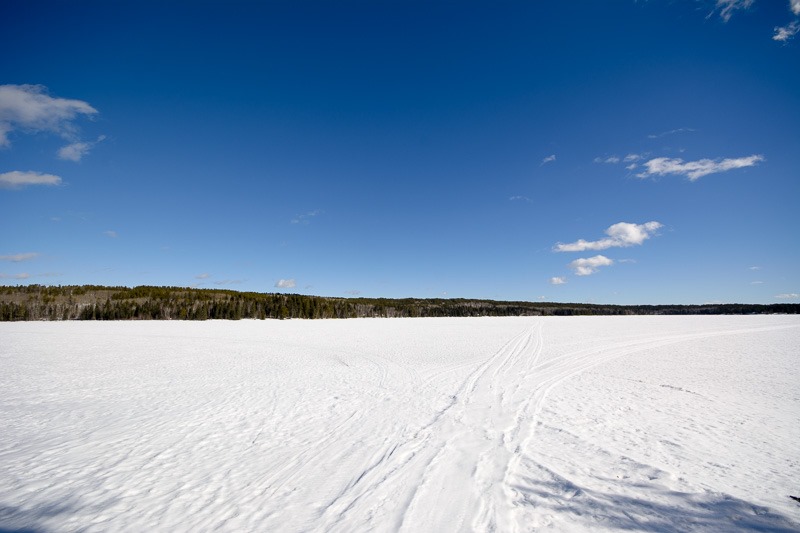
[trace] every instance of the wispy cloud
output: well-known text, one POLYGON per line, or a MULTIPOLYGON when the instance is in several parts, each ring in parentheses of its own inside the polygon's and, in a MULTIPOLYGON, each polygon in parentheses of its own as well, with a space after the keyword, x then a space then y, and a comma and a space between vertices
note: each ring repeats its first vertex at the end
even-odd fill
POLYGON ((209 273, 202 273, 195 276, 194 275, 195 279, 207 279, 211 276, 210 275, 209 273))
POLYGON ((749 283, 752 285, 759 285, 765 283, 762 281, 753 281, 749 283))
POLYGON ((106 230, 108 231, 104 231, 103 234, 110 238, 118 238, 118 236, 119 236, 117 232, 113 230, 106 230))
POLYGON ((725 22, 729 21, 734 11, 739 10, 745 10, 750 8, 755 0, 717 0, 715 11, 720 10, 720 16, 725 22))
POLYGON ((652 134, 648 135, 648 139, 656 139, 675 134, 694 132, 695 130, 691 128, 678 128, 671 130, 667 131, 656 134, 652 134))
POLYGON ((634 170, 638 167, 639 163, 638 162, 646 156, 639 154, 630 153, 623 158, 623 162, 627 164, 625 168, 630 171, 634 170))
POLYGON ((293 279, 279 279, 274 285, 274 287, 279 288, 292 288, 296 287, 296 280, 292 278, 293 279))
POLYGON ((753 271, 759 270, 762 268, 759 266, 752 266, 748 268, 750 269, 748 270, 755 270, 753 271))
POLYGON ((615 155, 602 157, 596 157, 593 161, 596 163, 613 164, 624 163, 629 171, 638 167, 638 162, 646 157, 646 154, 629 153, 623 157, 620 157, 615 155))
POLYGON ((319 215, 323 212, 319 210, 315 210, 304 214, 296 215, 290 222, 293 224, 302 224, 306 225, 309 224, 312 218, 319 215))
POLYGON ((92 116, 99 112, 86 102, 80 100, 50 97, 45 86, 39 85, 0 85, 0 147, 10 145, 9 134, 17 129, 29 132, 48 132, 57 134, 71 141, 77 141, 77 129, 73 122, 79 115, 92 116))
POLYGON ((574 260, 568 265, 574 272, 578 276, 587 276, 597 272, 598 268, 604 266, 610 266, 614 264, 614 261, 602 255, 599 255, 588 258, 582 258, 574 260))
POLYGON ((238 279, 225 279, 223 280, 215 281, 214 284, 220 286, 235 284, 240 284, 244 282, 244 280, 238 279))
POLYGON ((77 162, 81 160, 84 155, 88 154, 90 150, 100 142, 104 140, 106 136, 102 135, 94 142, 75 142, 58 149, 58 157, 63 160, 67 160, 77 162))
POLYGON ((29 273, 25 273, 11 274, 0 273, 0 279, 14 279, 18 280, 27 279, 31 277, 29 273))
POLYGON ((20 262, 34 259, 41 254, 34 252, 29 252, 27 253, 23 253, 7 255, 0 255, 0 261, 20 262))
POLYGON ((566 277, 551 277, 549 281, 550 285, 558 285, 565 284, 568 282, 567 281, 566 277))
POLYGON ((628 247, 636 245, 640 245, 646 240, 655 235, 656 231, 664 226, 656 220, 642 224, 638 224, 623 222, 612 225, 604 231, 609 237, 594 241, 588 241, 581 239, 572 243, 563 244, 558 242, 552 249, 557 252, 579 252, 589 250, 602 250, 614 247, 628 247))
POLYGON ((353 289, 354 290, 351 290, 345 291, 345 294, 356 296, 361 294, 361 292, 362 291, 353 289))
POLYGON ((522 201, 530 203, 531 199, 528 197, 520 195, 516 195, 518 196, 513 196, 509 197, 509 201, 522 201))
POLYGON ((774 33, 772 37, 773 40, 781 42, 786 42, 792 39, 800 30, 800 25, 796 19, 786 26, 774 28, 774 33))
POLYGON ((20 189, 28 186, 37 185, 43 185, 54 186, 62 184, 62 178, 56 175, 41 173, 33 171, 12 171, 0 174, 0 188, 13 189, 20 189))
MULTIPOLYGON (((718 12, 720 17, 725 23, 728 23, 735 11, 745 11, 752 7, 755 0, 716 0, 714 8, 708 15, 708 19, 718 12)), ((794 37, 800 31, 799 22, 800 21, 796 20, 783 27, 776 26, 774 29, 773 40, 784 43, 794 37)), ((795 15, 800 15, 800 0, 789 0, 789 9, 795 15)))
POLYGON ((747 157, 718 159, 704 159, 685 162, 681 159, 662 157, 652 159, 644 163, 645 171, 635 175, 640 178, 647 178, 653 176, 662 176, 670 174, 684 175, 692 182, 706 175, 753 166, 766 160, 762 155, 752 155, 747 157))
POLYGON ((776 294, 775 298, 782 299, 800 299, 800 293, 784 293, 780 294, 776 294))
POLYGON ((615 164, 620 162, 621 160, 619 157, 615 156, 609 156, 605 157, 596 157, 594 160, 595 163, 600 163, 615 164))
POLYGON ((543 159, 540 165, 541 166, 548 163, 556 161, 556 156, 554 153, 544 158, 543 158, 543 159))

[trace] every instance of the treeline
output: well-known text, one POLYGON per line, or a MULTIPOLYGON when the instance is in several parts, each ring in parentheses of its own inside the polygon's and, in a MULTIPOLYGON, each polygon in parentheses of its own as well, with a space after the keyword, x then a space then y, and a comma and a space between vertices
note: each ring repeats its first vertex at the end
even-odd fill
POLYGON ((32 285, 23 287, 0 287, 0 321, 39 320, 195 320, 221 319, 236 320, 247 318, 261 319, 316 318, 345 318, 356 317, 356 307, 347 300, 290 294, 268 294, 222 290, 140 286, 135 288, 90 286, 44 286, 32 285))
POLYGON ((769 304, 652 305, 630 306, 567 303, 515 302, 463 299, 398 299, 336 298, 289 294, 242 292, 226 290, 144 286, 135 287, 75 286, 0 286, 0 321, 49 320, 159 320, 258 319, 388 317, 466 317, 491 316, 641 315, 672 314, 800 314, 800 304, 769 304))

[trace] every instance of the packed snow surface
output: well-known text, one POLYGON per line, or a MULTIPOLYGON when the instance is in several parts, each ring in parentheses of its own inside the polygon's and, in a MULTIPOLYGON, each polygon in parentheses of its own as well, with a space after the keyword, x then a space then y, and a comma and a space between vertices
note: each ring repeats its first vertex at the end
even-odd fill
POLYGON ((366 319, 340 321, 86 322, 0 324, 0 531, 485 531, 800 531, 800 506, 789 496, 800 494, 800 319, 794 316, 633 317, 366 319))

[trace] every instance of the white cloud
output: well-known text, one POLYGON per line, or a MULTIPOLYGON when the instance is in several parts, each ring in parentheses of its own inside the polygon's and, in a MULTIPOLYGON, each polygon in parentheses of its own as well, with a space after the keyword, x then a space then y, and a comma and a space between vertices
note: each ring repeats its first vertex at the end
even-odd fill
POLYGON ((657 230, 664 226, 660 222, 652 221, 642 224, 637 224, 622 222, 613 225, 606 229, 605 233, 609 237, 595 241, 588 241, 581 239, 572 243, 564 244, 559 243, 554 246, 554 251, 559 252, 578 252, 588 250, 602 250, 614 247, 628 247, 636 245, 640 245, 646 240, 654 235, 657 230))
POLYGON ((796 293, 783 293, 775 296, 775 298, 782 299, 798 299, 800 298, 800 294, 796 293))
POLYGON ((566 277, 551 277, 549 281, 549 283, 553 285, 557 285, 566 284, 567 282, 566 277))
POLYGON ((295 216, 291 221, 292 224, 310 224, 310 219, 322 213, 323 212, 319 210, 315 210, 307 213, 295 216))
POLYGON ((515 196, 513 196, 509 197, 509 201, 520 201, 531 202, 531 199, 525 196, 519 195, 515 196))
POLYGON ((195 276, 194 275, 195 279, 207 279, 211 276, 210 275, 209 273, 202 273, 195 276))
POLYGON ((84 155, 88 154, 91 149, 100 142, 106 138, 101 135, 95 142, 75 142, 58 149, 58 157, 63 160, 68 160, 76 162, 80 161, 84 155))
POLYGON ((716 8, 720 10, 720 16, 725 22, 729 21, 734 11, 741 9, 747 9, 751 7, 754 1, 755 0, 717 0, 716 4, 716 8))
POLYGON ((600 266, 610 266, 614 264, 614 261, 602 255, 599 255, 588 258, 582 258, 572 261, 568 266, 574 271, 577 276, 587 276, 596 272, 600 266))
POLYGON ((604 158, 598 157, 594 159, 595 164, 596 163, 602 163, 615 164, 620 162, 621 160, 619 157, 615 156, 610 156, 604 158))
POLYGON ((695 130, 691 128, 678 128, 671 130, 667 131, 657 134, 652 134, 648 135, 648 138, 655 139, 670 135, 675 134, 690 132, 694 132, 695 130))
POLYGON ((31 171, 13 171, 0 174, 0 188, 19 189, 31 185, 60 185, 62 180, 59 176, 31 171))
POLYGON ((759 266, 753 266, 749 267, 749 270, 759 270, 762 268, 759 266))
POLYGON ((627 164, 626 169, 631 170, 637 168, 638 164, 637 162, 643 159, 646 154, 641 154, 629 153, 623 157, 619 157, 615 155, 606 157, 598 157, 593 160, 596 163, 617 164, 622 162, 627 164))
POLYGON ((91 148, 91 144, 86 142, 77 142, 65 146, 59 149, 57 153, 59 158, 63 160, 68 160, 76 162, 80 161, 82 157, 88 153, 91 148))
POLYGON ((223 280, 215 281, 214 284, 220 286, 234 284, 240 284, 244 282, 244 280, 238 279, 227 279, 223 280))
POLYGON ((796 15, 800 15, 800 0, 790 0, 790 8, 792 12, 796 15))
POLYGON ((352 290, 345 291, 345 294, 356 296, 361 294, 361 291, 359 290, 354 290, 356 289, 352 290))
POLYGON ((752 285, 759 285, 765 283, 762 281, 753 281, 749 283, 752 285))
POLYGON ((23 253, 8 255, 0 255, 0 261, 20 262, 29 260, 34 259, 40 255, 40 253, 30 252, 28 253, 23 253))
POLYGON ((108 231, 104 231, 103 234, 111 238, 116 238, 118 237, 118 233, 116 231, 110 230, 106 230, 108 231))
POLYGON ((55 98, 48 95, 46 87, 39 85, 0 85, 0 147, 10 145, 9 134, 18 129, 27 132, 49 132, 58 134, 67 139, 76 141, 76 129, 72 121, 80 115, 93 116, 98 111, 86 102, 73 99, 55 98))
POLYGON ((690 181, 694 181, 706 175, 753 166, 766 159, 761 155, 752 155, 747 157, 719 159, 713 160, 707 159, 685 162, 681 159, 662 157, 652 159, 644 163, 646 171, 635 175, 640 178, 647 178, 651 176, 661 176, 671 174, 685 175, 690 181))
POLYGON ((279 288, 294 288, 296 285, 296 280, 294 279, 280 279, 275 283, 274 287, 279 288))
POLYGON ((556 157, 555 153, 544 158, 541 163, 540 166, 551 162, 556 161, 556 157))
POLYGON ((634 170, 639 167, 638 166, 636 163, 631 163, 631 164, 626 166, 625 168, 628 170, 634 170))
POLYGON ((0 273, 0 279, 15 279, 19 280, 26 279, 30 278, 30 273, 8 274, 0 273))
POLYGON ((793 38, 800 30, 800 25, 796 19, 786 26, 782 27, 774 27, 774 34, 772 37, 773 40, 782 42, 786 42, 793 38))

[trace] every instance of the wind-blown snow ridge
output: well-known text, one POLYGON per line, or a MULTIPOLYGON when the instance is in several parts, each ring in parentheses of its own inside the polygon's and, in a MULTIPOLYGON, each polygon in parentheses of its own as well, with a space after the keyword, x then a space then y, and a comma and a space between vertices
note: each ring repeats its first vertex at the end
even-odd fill
POLYGON ((605 530, 710 531, 745 529, 794 531, 800 528, 800 512, 789 496, 800 473, 795 448, 800 433, 800 404, 795 347, 800 339, 800 320, 790 316, 751 317, 607 317, 238 322, 13 323, 1 325, 0 434, 0 530, 71 531, 145 530, 302 531, 601 531, 605 530))

